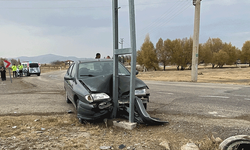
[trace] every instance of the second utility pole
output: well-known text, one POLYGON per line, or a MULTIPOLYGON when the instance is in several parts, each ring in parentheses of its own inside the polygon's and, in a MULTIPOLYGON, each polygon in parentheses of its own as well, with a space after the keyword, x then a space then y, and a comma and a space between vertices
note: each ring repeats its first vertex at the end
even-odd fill
POLYGON ((198 70, 198 62, 199 46, 199 36, 200 20, 200 6, 201 0, 193 0, 193 4, 195 5, 195 12, 194 27, 193 44, 192 61, 192 68, 191 77, 193 82, 197 82, 198 70))

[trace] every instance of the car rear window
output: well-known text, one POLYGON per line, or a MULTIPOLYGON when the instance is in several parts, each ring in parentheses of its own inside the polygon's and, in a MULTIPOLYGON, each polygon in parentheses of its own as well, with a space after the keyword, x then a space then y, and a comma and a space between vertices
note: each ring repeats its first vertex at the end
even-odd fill
POLYGON ((40 66, 36 63, 31 63, 30 65, 29 63, 30 68, 33 68, 38 67, 40 66))

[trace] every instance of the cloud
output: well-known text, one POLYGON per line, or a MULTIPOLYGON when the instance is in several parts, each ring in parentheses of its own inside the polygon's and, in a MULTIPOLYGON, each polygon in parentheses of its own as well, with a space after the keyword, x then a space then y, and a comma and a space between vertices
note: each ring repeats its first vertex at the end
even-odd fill
POLYGON ((112 55, 112 32, 110 27, 86 27, 78 28, 75 30, 69 31, 69 33, 63 33, 66 32, 68 28, 62 27, 58 28, 56 27, 52 27, 48 28, 23 25, 15 23, 8 22, 0 26, 0 41, 1 39, 0 51, 1 57, 7 57, 30 56, 35 56, 39 55, 52 53, 53 54, 58 54, 64 56, 68 56, 87 57, 94 56, 97 51, 102 53, 104 55, 112 55))

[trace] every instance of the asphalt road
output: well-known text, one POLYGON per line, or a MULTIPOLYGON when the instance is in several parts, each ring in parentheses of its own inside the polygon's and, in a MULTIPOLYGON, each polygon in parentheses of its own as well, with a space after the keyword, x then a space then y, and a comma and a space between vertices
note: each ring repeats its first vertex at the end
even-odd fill
MULTIPOLYGON (((240 85, 219 84, 205 83, 177 82, 151 81, 144 81, 149 86, 150 98, 150 102, 148 105, 148 112, 162 112, 168 114, 174 115, 178 114, 193 115, 211 117, 232 118, 245 116, 250 116, 250 86, 240 85)), ((35 113, 46 112, 50 113, 66 112, 69 110, 74 110, 73 106, 65 103, 65 96, 63 84, 63 78, 66 71, 62 70, 63 71, 57 71, 46 73, 42 73, 40 77, 35 75, 28 77, 18 78, 27 86, 19 87, 16 80, 14 78, 12 85, 14 87, 6 91, 1 89, 0 93, 2 93, 0 98, 1 104, 0 114, 21 113, 28 113, 30 112, 35 113)), ((1 88, 9 87, 2 85, 1 88)))
POLYGON ((169 114, 179 114, 200 115, 208 117, 214 117, 232 118, 244 116, 250 116, 250 86, 238 85, 221 84, 203 83, 179 82, 150 81, 145 81, 149 88, 151 94, 150 99, 149 111, 160 111, 165 112, 169 114))

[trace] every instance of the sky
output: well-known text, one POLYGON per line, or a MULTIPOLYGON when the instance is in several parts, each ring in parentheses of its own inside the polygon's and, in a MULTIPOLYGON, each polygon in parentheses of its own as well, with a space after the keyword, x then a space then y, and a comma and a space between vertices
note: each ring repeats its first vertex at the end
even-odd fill
MULTIPOLYGON (((101 57, 113 56, 112 0, 0 0, 0 57, 9 58, 14 58, 22 56, 37 56, 47 54, 53 54, 63 56, 75 56, 79 58, 94 58, 96 53, 101 53, 101 57)), ((136 38, 136 49, 139 50, 144 41, 146 35, 149 34, 151 40, 155 45, 161 37, 163 40, 189 37, 193 37, 195 8, 193 5, 193 0, 135 0, 136 38)), ((219 38, 224 42, 231 43, 235 46, 241 49, 245 41, 250 40, 250 0, 202 0, 201 3, 200 33, 199 38, 200 43, 205 43, 210 38, 219 38)), ((130 48, 129 7, 128 0, 118 0, 119 6, 119 39, 123 38, 123 44, 119 44, 119 47, 130 48)))

